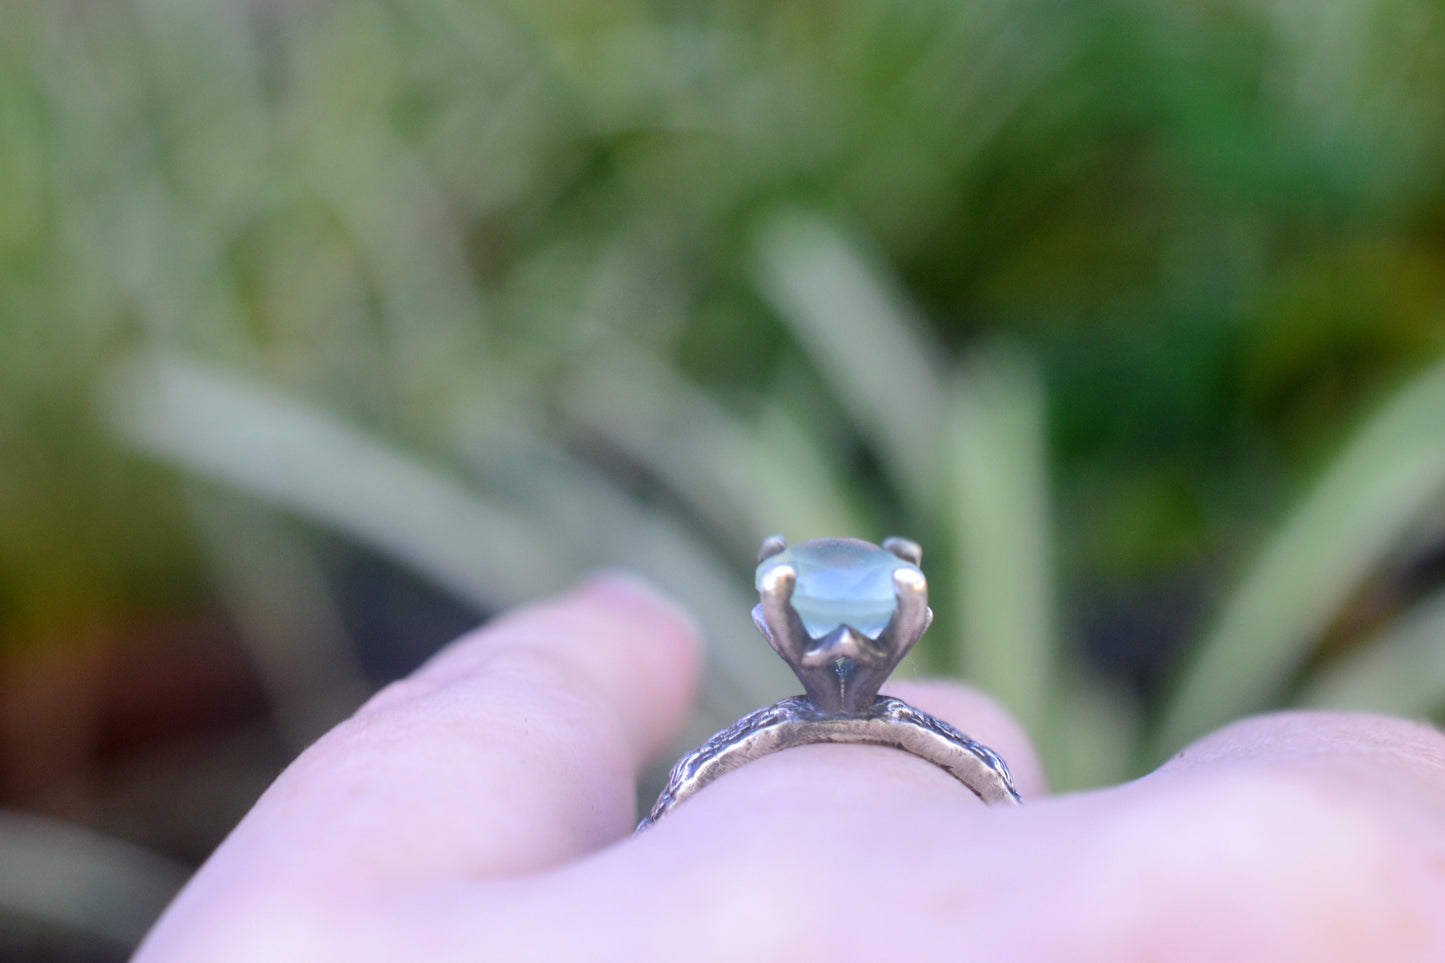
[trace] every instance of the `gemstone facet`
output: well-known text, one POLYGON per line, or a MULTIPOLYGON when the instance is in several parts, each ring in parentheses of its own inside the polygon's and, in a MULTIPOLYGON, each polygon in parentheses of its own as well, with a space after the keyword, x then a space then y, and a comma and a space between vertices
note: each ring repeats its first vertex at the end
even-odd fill
POLYGON ((757 569, 755 585, 761 592, 766 574, 780 565, 789 565, 796 571, 797 578, 790 602, 810 636, 820 639, 844 624, 869 638, 876 638, 887 625, 897 607, 892 573, 901 567, 918 571, 917 567, 883 549, 858 539, 811 539, 764 559, 757 569))

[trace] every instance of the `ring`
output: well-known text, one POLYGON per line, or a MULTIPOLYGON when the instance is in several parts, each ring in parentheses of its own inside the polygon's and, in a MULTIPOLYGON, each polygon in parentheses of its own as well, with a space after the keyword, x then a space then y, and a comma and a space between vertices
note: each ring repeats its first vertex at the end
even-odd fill
POLYGON ((761 544, 756 580, 760 601, 751 614, 757 628, 798 677, 806 692, 745 716, 678 761, 651 812, 635 830, 640 835, 678 805, 721 776, 767 754, 802 745, 822 743, 854 743, 899 748, 946 770, 986 804, 1018 805, 1021 801, 1006 764, 998 755, 946 723, 896 698, 878 695, 882 683, 919 640, 932 621, 919 545, 903 538, 887 538, 880 547, 857 539, 815 539, 789 548, 781 536, 771 536, 761 544))

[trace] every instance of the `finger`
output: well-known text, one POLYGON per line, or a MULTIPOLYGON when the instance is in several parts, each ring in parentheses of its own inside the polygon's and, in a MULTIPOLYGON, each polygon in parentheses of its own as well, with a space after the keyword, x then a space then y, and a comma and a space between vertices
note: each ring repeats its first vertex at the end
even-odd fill
MULTIPOLYGON (((1014 810, 944 810, 935 799, 919 807, 884 791, 842 799, 818 778, 770 782, 774 795, 756 793, 752 820, 724 818, 725 778, 690 801, 698 824, 713 792, 713 817, 692 833, 680 806, 671 838, 664 831, 570 871, 549 898, 587 907, 567 933, 547 943, 553 959, 585 959, 588 942, 603 935, 640 959, 691 947, 690 959, 773 958, 780 946, 802 948, 818 958, 956 959, 962 947, 978 959, 1109 961, 1259 959, 1328 961, 1445 959, 1445 777, 1445 737, 1426 726, 1380 717, 1280 714, 1240 724, 1205 740, 1154 776, 1099 792, 1044 799, 1014 810), (627 929, 617 925, 639 901, 650 908, 651 924, 627 929), (639 882, 618 888, 617 873, 630 871, 639 882)), ((826 746, 782 752, 729 775, 738 796, 748 769, 789 768, 798 777, 804 753, 817 749, 854 753, 861 747, 826 746)), ((500 925, 524 927, 548 905, 537 900, 500 925)))
POLYGON ((1326 961, 1445 959, 1445 873, 1445 738, 1429 727, 1381 716, 1288 712, 1246 720, 1204 738, 1149 777, 1105 791, 1036 807, 1026 851, 1048 859, 1037 865, 1015 862, 989 910, 989 937, 999 949, 1013 938, 1018 959, 1290 959, 1326 961), (1053 908, 1047 929, 1022 928, 1041 904, 1053 908), (1011 925, 1026 936, 1021 943, 1009 935, 1011 925))
POLYGON ((1404 719, 1371 714, 1313 711, 1293 711, 1268 714, 1243 720, 1203 738, 1176 755, 1160 769, 1158 775, 1173 775, 1211 766, 1268 767, 1346 777, 1364 789, 1394 792, 1403 789, 1412 799, 1445 786, 1445 738, 1432 726, 1404 719))
MULTIPOLYGON (((1029 808, 988 807, 943 769, 901 750, 870 745, 808 745, 766 755, 722 777, 682 804, 644 836, 502 895, 489 891, 467 913, 436 921, 459 958, 484 937, 534 949, 536 960, 595 960, 598 946, 608 946, 616 959, 686 959, 698 961, 798 958, 837 959, 905 958, 892 952, 918 932, 921 906, 935 938, 941 921, 933 908, 946 898, 961 902, 1006 867, 991 862, 1002 847, 995 838, 1029 808), (546 926, 560 905, 569 907, 567 928, 546 926)), ((1006 759, 1023 794, 1033 798, 1046 790, 1038 756, 1022 726, 998 703, 966 685, 944 681, 890 683, 887 692, 951 724, 1006 759)), ((954 959, 969 939, 950 925, 938 959, 954 959)))
POLYGON ((526 872, 563 861, 626 833, 635 815, 635 772, 669 737, 688 709, 698 660, 697 632, 679 610, 630 580, 607 576, 557 601, 518 611, 460 640, 411 677, 384 690, 352 718, 321 739, 286 770, 204 868, 163 922, 181 930, 188 913, 203 927, 207 904, 236 905, 237 890, 263 890, 271 894, 373 891, 451 875, 493 877, 526 872))
POLYGON ((591 583, 568 598, 508 615, 446 650, 411 678, 388 688, 300 758, 267 794, 247 821, 269 839, 307 827, 322 834, 324 854, 311 847, 307 862, 327 861, 393 876, 402 869, 430 874, 455 871, 475 876, 516 874, 562 861, 625 833, 635 816, 635 773, 669 737, 688 708, 697 659, 696 631, 680 613, 631 581, 610 577, 591 583))
MULTIPOLYGON (((1437 909, 1445 900, 1445 738, 1429 727, 1383 716, 1288 711, 1246 720, 1205 738, 1145 779, 1041 813, 1039 842, 1047 839, 1054 870, 1033 881, 1036 895, 1062 907, 1049 938, 1081 947, 1107 948, 1097 958, 1374 960, 1437 959, 1445 955, 1445 927, 1437 909), (1088 877, 1087 888, 1068 882, 1088 877)), ((1033 908, 1021 900, 1012 909, 1012 919, 1022 920, 1033 908)))

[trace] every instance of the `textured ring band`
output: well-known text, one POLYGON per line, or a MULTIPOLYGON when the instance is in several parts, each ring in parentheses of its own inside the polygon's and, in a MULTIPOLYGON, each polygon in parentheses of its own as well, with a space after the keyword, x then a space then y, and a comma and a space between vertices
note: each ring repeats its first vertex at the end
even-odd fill
POLYGON ((789 549, 778 535, 763 542, 756 582, 762 599, 752 614, 757 627, 803 683, 806 693, 745 716, 678 761, 650 814, 636 829, 643 832, 692 795, 720 777, 767 754, 802 745, 825 743, 867 744, 901 749, 944 769, 987 804, 1018 805, 1020 798, 1003 759, 950 725, 898 699, 877 694, 880 685, 932 622, 918 545, 902 539, 888 539, 881 548, 853 539, 814 540, 789 549))
POLYGON ((820 717, 808 699, 795 696, 744 717, 684 757, 672 769, 669 780, 647 818, 639 825, 638 832, 644 831, 679 804, 721 776, 767 754, 803 745, 825 743, 850 743, 882 746, 904 750, 946 770, 987 804, 1016 804, 1021 802, 1004 761, 991 750, 967 738, 955 728, 897 698, 879 696, 864 716, 820 717))

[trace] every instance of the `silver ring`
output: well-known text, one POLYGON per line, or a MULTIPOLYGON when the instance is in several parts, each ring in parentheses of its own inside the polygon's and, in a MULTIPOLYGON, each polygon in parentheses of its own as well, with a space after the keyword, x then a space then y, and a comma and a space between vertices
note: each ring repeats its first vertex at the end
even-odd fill
POLYGON ((678 805, 721 776, 767 754, 802 745, 825 743, 867 744, 901 749, 944 769, 987 804, 1017 805, 1021 801, 1006 764, 999 756, 946 723, 898 699, 877 694, 882 683, 917 642, 932 621, 918 544, 892 537, 880 547, 855 539, 818 539, 788 549, 781 536, 771 536, 760 547, 756 584, 761 598, 752 615, 758 629, 804 684, 805 693, 745 716, 678 761, 651 812, 635 832, 645 831, 678 805))

